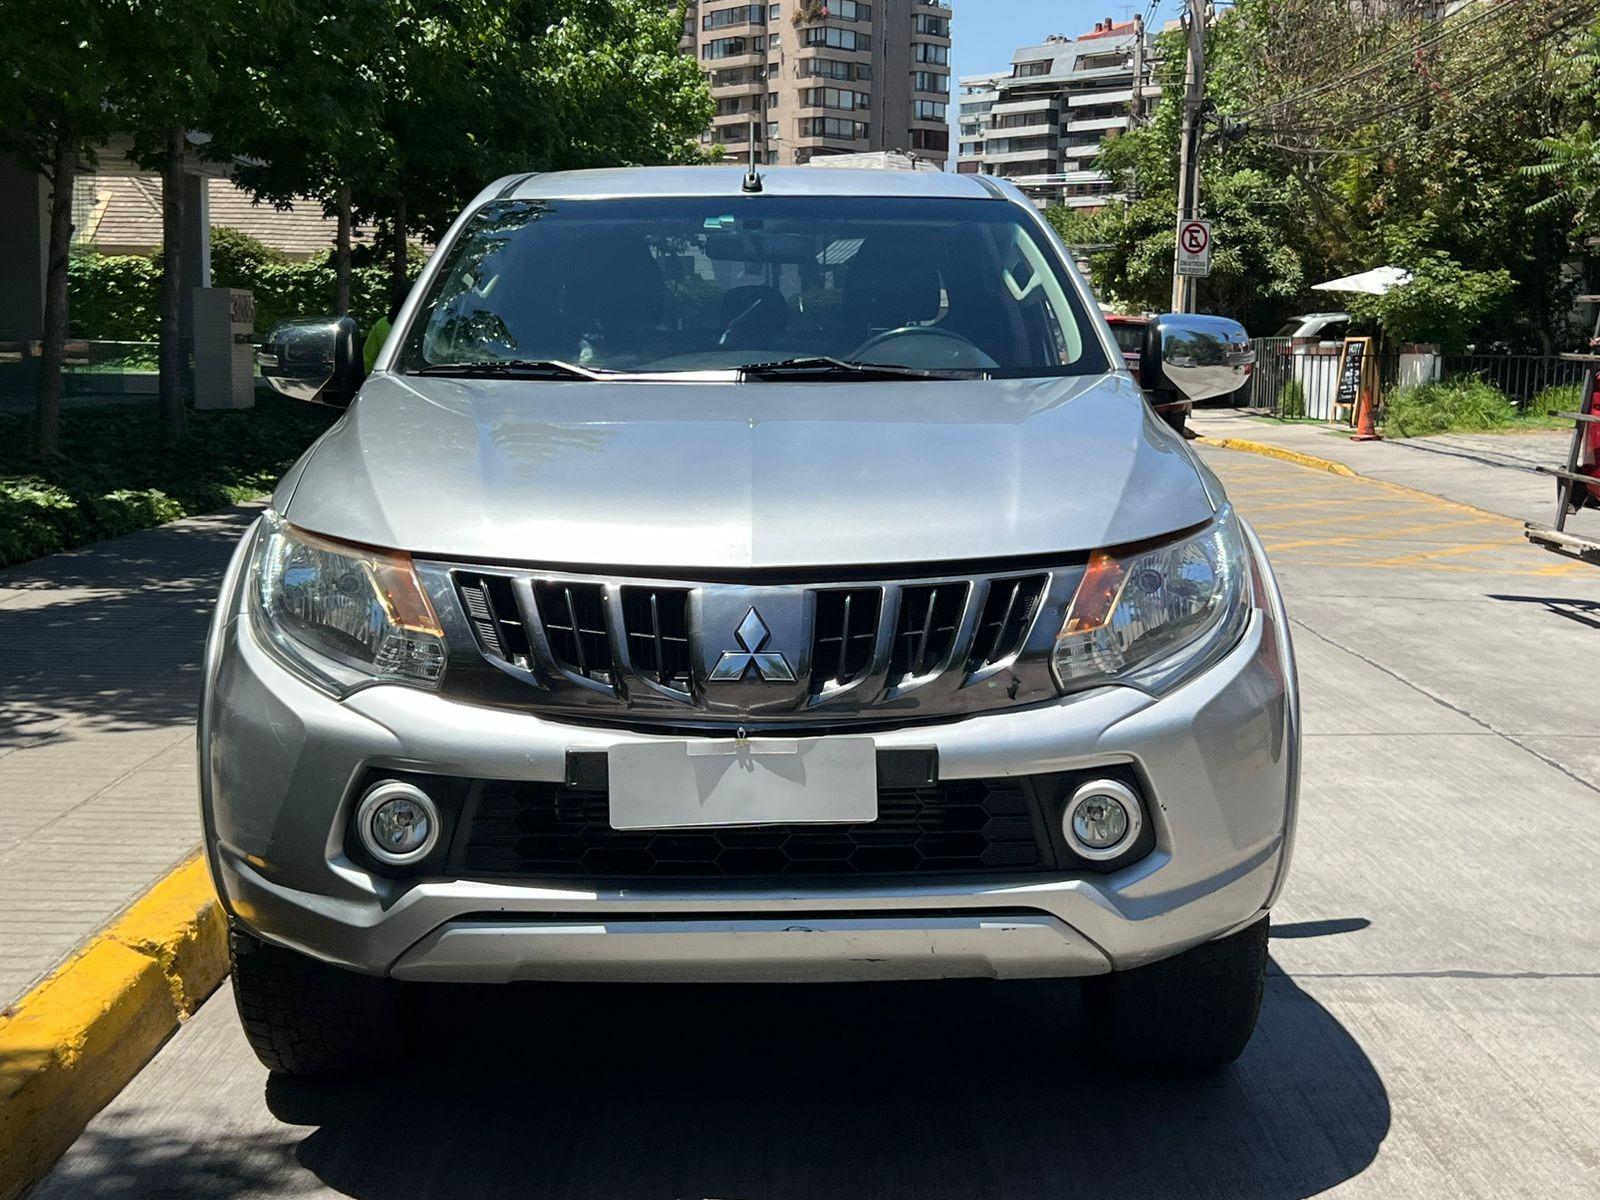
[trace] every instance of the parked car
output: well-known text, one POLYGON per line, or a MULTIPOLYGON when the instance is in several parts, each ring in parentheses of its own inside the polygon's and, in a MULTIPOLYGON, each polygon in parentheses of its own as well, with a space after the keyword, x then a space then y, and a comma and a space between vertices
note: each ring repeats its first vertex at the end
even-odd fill
POLYGON ((1315 338, 1321 341, 1342 341, 1348 333, 1352 315, 1344 312, 1319 312, 1292 317, 1276 332, 1275 337, 1293 339, 1315 338))
MULTIPOLYGON (((367 376, 349 319, 292 322, 270 333, 259 362, 275 389, 349 410, 288 473, 228 568, 207 646, 199 730, 206 852, 231 925, 233 985, 246 1036, 271 1069, 312 1074, 394 1059, 428 1022, 408 1006, 413 982, 1082 979, 1089 1025, 1082 1042, 1126 1063, 1208 1070, 1235 1058, 1251 1035, 1263 991, 1269 909, 1282 887, 1294 833, 1300 738, 1295 670, 1282 603, 1260 543, 1188 444, 1154 419, 1051 227, 1012 184, 951 174, 700 167, 536 174, 499 181, 474 200, 439 243, 367 376)), ((1151 331, 1161 373, 1192 399, 1236 388, 1243 330, 1217 318, 1160 316, 1151 331)))

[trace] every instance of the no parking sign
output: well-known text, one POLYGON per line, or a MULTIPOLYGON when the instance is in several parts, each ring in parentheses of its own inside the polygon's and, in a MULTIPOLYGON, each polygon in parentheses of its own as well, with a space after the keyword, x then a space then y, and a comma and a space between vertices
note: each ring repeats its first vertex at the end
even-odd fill
POLYGON ((1198 219, 1187 219, 1178 222, 1176 269, 1180 276, 1204 277, 1210 274, 1212 243, 1210 221, 1198 219))

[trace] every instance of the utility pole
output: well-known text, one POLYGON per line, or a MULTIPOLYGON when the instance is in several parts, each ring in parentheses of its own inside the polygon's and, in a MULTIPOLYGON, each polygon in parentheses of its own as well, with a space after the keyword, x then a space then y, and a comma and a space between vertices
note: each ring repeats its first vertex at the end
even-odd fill
POLYGON ((1129 125, 1130 131, 1140 128, 1144 122, 1143 100, 1144 96, 1143 90, 1145 66, 1145 28, 1143 15, 1136 12, 1133 16, 1134 34, 1134 42, 1132 55, 1133 78, 1132 82, 1129 125))
MULTIPOLYGON (((1188 44, 1180 153, 1180 169, 1177 222, 1199 217, 1199 140, 1205 83, 1204 44, 1206 17, 1206 0, 1187 0, 1187 22, 1188 44)), ((1194 312, 1196 289, 1194 279, 1177 274, 1177 247, 1175 243, 1173 275, 1172 308, 1174 312, 1194 312)))

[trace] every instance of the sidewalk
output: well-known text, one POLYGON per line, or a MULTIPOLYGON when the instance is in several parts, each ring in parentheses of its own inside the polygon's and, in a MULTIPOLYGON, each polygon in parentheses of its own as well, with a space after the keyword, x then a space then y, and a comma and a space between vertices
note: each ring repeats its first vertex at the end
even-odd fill
POLYGON ((0 834, 0 1008, 16 1000, 192 851, 200 839, 193 732, 203 640, 215 594, 234 544, 259 508, 247 506, 96 544, 0 571, 0 834))
MULTIPOLYGON (((1418 438, 1369 442, 1351 442, 1349 430, 1316 424, 1283 422, 1226 409, 1195 409, 1189 422, 1193 431, 1213 440, 1232 438, 1259 442, 1343 464, 1362 476, 1403 485, 1521 521, 1550 522, 1554 516, 1556 480, 1533 470, 1536 465, 1564 466, 1571 436, 1569 430, 1497 434, 1448 434, 1418 438)), ((1582 522, 1595 520, 1594 514, 1586 512, 1569 519, 1569 524, 1582 530, 1582 522)))

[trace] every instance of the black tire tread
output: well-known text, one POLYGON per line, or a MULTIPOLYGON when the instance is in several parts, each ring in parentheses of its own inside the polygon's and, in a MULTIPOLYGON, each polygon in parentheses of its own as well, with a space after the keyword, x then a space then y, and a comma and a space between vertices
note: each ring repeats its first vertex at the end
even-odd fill
POLYGON ((378 1061, 381 1053, 393 1059, 397 1042, 396 985, 388 980, 362 976, 265 943, 243 930, 233 929, 229 939, 233 991, 240 1020, 251 1049, 269 1070, 290 1075, 313 1076, 339 1073, 378 1061))
POLYGON ((1083 996, 1086 1015, 1102 1057, 1117 1065, 1145 1072, 1169 1074, 1203 1074, 1221 1070, 1240 1056, 1254 1031, 1263 997, 1268 953, 1269 919, 1265 916, 1242 931, 1146 966, 1084 980, 1083 996))

